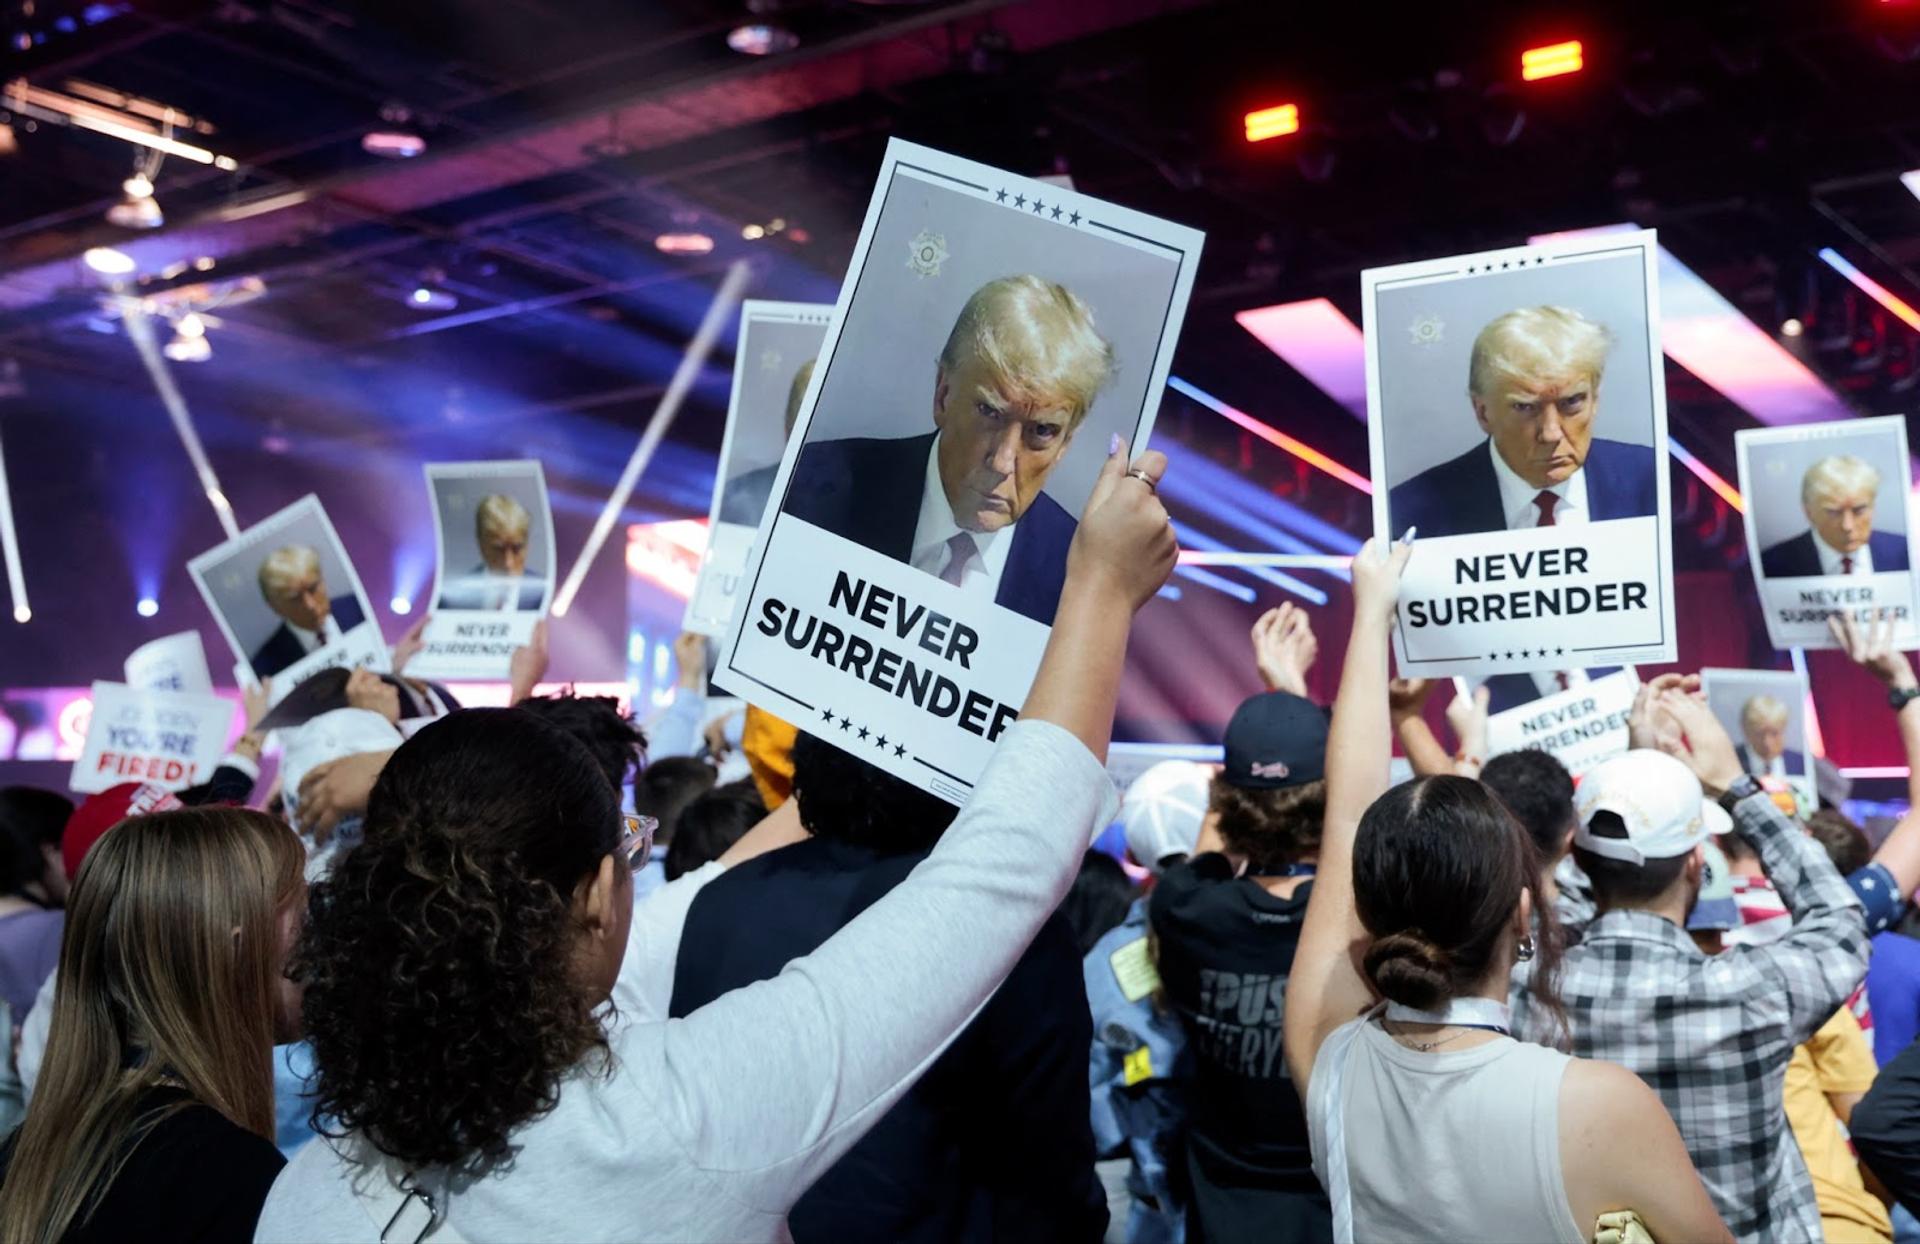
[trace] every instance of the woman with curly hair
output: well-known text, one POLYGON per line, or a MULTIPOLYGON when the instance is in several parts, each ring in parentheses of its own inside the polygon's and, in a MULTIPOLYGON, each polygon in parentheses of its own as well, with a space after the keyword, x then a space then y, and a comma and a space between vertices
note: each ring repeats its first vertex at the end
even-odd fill
POLYGON ((1091 832, 1112 808, 1112 788, 1102 766, 1132 614, 1171 573, 1176 545, 1151 485, 1165 459, 1149 452, 1129 479, 1123 456, 1110 456, 1075 536, 1055 627, 1020 720, 1003 734, 969 802, 924 864, 813 953, 676 1021, 623 1022, 633 863, 645 860, 645 833, 623 831, 616 796, 581 745, 516 710, 471 710, 426 728, 395 753, 371 794, 362 842, 316 890, 295 971, 306 987, 305 1017, 317 1064, 316 1117, 335 1130, 298 1154, 271 1190, 256 1237, 263 1241, 781 1240, 790 1205, 894 1104, 989 997, 1068 888, 1091 832))
POLYGON ((249 1240, 262 1202, 284 1162, 276 1148, 271 1046, 297 1031, 299 1000, 282 971, 303 910, 305 852, 287 827, 258 812, 226 807, 159 812, 121 823, 90 850, 71 891, 46 1062, 23 1125, 0 1149, 0 1241, 10 1244, 158 1239, 213 1242, 249 1240))

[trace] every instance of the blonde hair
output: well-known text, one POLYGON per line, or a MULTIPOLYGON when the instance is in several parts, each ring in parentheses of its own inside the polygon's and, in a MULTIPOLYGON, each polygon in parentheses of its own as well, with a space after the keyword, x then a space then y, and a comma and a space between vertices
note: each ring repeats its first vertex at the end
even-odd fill
POLYGON ((1813 504, 1818 497, 1836 497, 1865 490, 1876 497, 1882 478, 1880 471, 1862 459, 1850 454, 1830 455, 1813 463, 1803 475, 1801 497, 1803 506, 1813 504))
POLYGON ((1741 708, 1741 722, 1743 729, 1753 724, 1769 724, 1785 728, 1790 719, 1790 712, 1786 705, 1772 695, 1760 694, 1749 698, 1741 708))
POLYGON ((939 356, 940 368, 951 373, 968 353, 984 362, 1012 399, 1043 405, 1058 404, 1068 409, 1070 430, 1084 418, 1100 389, 1110 380, 1116 363, 1113 348, 1095 329, 1092 311, 1084 301, 1060 284, 1029 274, 994 279, 975 291, 961 311, 939 356))
POLYGON ((59 963, 47 1057, 0 1193, 0 1244, 52 1244, 88 1220, 138 1142, 166 1118, 196 1102, 271 1143, 275 1128, 271 1058, 276 990, 281 973, 280 914, 302 892, 304 853, 291 830, 257 810, 211 807, 160 812, 119 823, 89 852, 71 891, 59 963), (178 1086, 192 1099, 152 1110, 145 1099, 162 1086, 178 1086))
POLYGON ((817 362, 817 357, 806 360, 797 370, 791 380, 787 397, 784 415, 784 425, 789 436, 797 419, 798 412, 817 362))
POLYGON ((489 494, 481 500, 476 508, 476 541, 484 542, 486 533, 490 531, 503 535, 517 534, 525 536, 529 533, 531 521, 529 512, 515 498, 502 494, 489 494))
POLYGON ((1470 354, 1468 389, 1471 395, 1484 399, 1490 396, 1490 389, 1497 376, 1524 381, 1572 368, 1590 375, 1594 386, 1599 387, 1613 339, 1607 329, 1574 309, 1549 305, 1514 309, 1489 322, 1476 337, 1470 354))
POLYGON ((258 584, 264 598, 271 604, 276 593, 284 589, 289 581, 306 574, 320 572, 320 561, 318 553, 310 547, 301 545, 287 545, 275 550, 262 562, 258 571, 258 584))

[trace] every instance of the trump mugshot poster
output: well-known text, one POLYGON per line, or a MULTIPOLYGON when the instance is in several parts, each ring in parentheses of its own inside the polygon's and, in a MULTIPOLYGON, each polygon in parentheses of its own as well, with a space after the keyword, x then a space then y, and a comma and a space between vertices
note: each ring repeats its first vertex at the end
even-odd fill
POLYGON ((731 396, 710 509, 708 542, 683 621, 683 630, 716 637, 724 634, 755 533, 764 514, 790 432, 794 426, 833 311, 833 305, 750 300, 742 303, 731 396))
POLYGON ((1909 459, 1904 416, 1895 415, 1789 427, 1739 430, 1734 434, 1739 482, 1746 504, 1745 524, 1748 552, 1773 647, 1835 647, 1827 625, 1828 617, 1844 612, 1863 625, 1888 609, 1895 623, 1894 639, 1904 650, 1920 642, 1914 619, 1913 535, 1908 506, 1909 459))
POLYGON ((383 672, 390 666, 389 654, 365 591, 319 499, 310 494, 189 561, 188 571, 238 661, 236 671, 249 686, 271 679, 273 703, 311 674, 334 666, 366 666, 383 672))
POLYGON ((1401 671, 1406 677, 1574 670, 1671 661, 1675 654, 1665 401, 1652 230, 1626 235, 1562 241, 1365 271, 1363 288, 1375 532, 1385 538, 1419 530, 1403 579, 1394 641, 1401 671))
POLYGON ((1019 712, 1043 652, 1065 576, 1067 550, 1112 436, 1146 447, 1203 242, 1199 232, 1021 176, 896 140, 889 144, 856 248, 747 564, 715 679, 720 686, 952 802, 963 803, 998 737, 1019 712))
POLYGON ((224 755, 237 706, 232 701, 209 694, 139 689, 120 684, 97 682, 92 685, 91 711, 83 748, 75 763, 68 783, 75 792, 94 793, 128 781, 149 784, 176 791, 207 781, 224 755))
POLYGON ((1700 672, 1702 692, 1711 711, 1733 741, 1743 772, 1756 776, 1783 779, 1807 801, 1815 800, 1815 785, 1806 715, 1808 688, 1806 680, 1796 671, 1717 668, 1703 668, 1700 672))
POLYGON ((421 637, 421 649, 408 664, 408 672, 426 678, 506 678, 514 650, 526 644, 551 602, 556 571, 553 526, 542 466, 535 460, 424 464, 424 474, 435 518, 436 558, 429 619, 421 637))
POLYGON ((1629 750, 1629 716, 1641 682, 1631 667, 1558 691, 1504 711, 1490 714, 1487 723, 1487 749, 1490 756, 1527 749, 1543 750, 1554 756, 1576 779, 1606 759, 1629 750))

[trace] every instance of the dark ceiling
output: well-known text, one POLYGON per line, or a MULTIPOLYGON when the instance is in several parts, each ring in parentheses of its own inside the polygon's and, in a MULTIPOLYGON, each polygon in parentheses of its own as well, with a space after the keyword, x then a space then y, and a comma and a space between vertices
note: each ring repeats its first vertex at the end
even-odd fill
MULTIPOLYGON (((137 639, 205 620, 181 564, 221 534, 83 249, 116 244, 141 262, 137 292, 162 300, 220 298, 211 361, 173 369, 244 524, 312 490, 329 505, 376 601, 421 575, 432 548, 418 463, 446 458, 540 457, 555 492, 564 562, 582 539, 729 261, 751 260, 754 296, 826 301, 835 295, 886 139, 897 134, 1026 173, 1070 173, 1080 190, 1204 229, 1209 238, 1175 372, 1364 471, 1365 427, 1234 324, 1236 310, 1324 295, 1357 320, 1362 267, 1518 242, 1535 233, 1625 220, 1660 228, 1663 242, 1769 332, 1793 315, 1809 328, 1793 345, 1862 413, 1901 412, 1915 382, 1915 335, 1813 257, 1830 245, 1908 299, 1920 302, 1920 204, 1897 180, 1920 156, 1920 3, 1381 6, 1143 0, 911 3, 840 0, 479 0, 7 3, 0 78, 58 90, 74 79, 165 103, 214 127, 197 141, 238 162, 229 173, 170 157, 155 179, 167 226, 139 235, 106 223, 134 151, 116 139, 14 117, 12 154, 0 154, 0 360, 18 380, 0 400, 0 424, 37 618, 0 636, 0 684, 83 682, 137 639), (1536 84, 1518 81, 1521 48, 1574 36, 1586 44, 1585 72, 1536 84), (1246 109, 1289 99, 1302 105, 1303 133, 1250 148, 1238 132, 1246 109), (727 32, 748 21, 783 25, 799 46, 761 59, 731 51, 727 32), (362 151, 367 132, 399 128, 427 140, 420 158, 393 162, 362 151), (710 234, 711 255, 666 255, 654 241, 674 231, 710 234), (425 284, 457 305, 419 309, 406 296, 425 284), (161 599, 160 617, 138 623, 130 605, 142 593, 161 599), (786 226, 752 241, 743 226, 786 226)), ((1253 440, 1183 398, 1168 397, 1161 434, 1354 534, 1368 524, 1364 497, 1253 440)), ((726 400, 730 344, 715 354, 629 509, 631 519, 703 513, 726 400)), ((1725 475, 1743 412, 1670 363, 1672 425, 1725 475)), ((611 551, 581 600, 604 637, 570 645, 568 676, 618 677, 625 591, 611 551)), ((1738 562, 1738 523, 1682 474, 1697 519, 1678 552, 1682 567, 1738 562)))

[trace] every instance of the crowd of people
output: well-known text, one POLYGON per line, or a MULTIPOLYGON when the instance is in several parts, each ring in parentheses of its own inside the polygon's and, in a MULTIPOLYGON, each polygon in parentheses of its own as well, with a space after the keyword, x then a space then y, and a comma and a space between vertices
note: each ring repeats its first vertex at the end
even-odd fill
MULTIPOLYGON (((547 659, 544 627, 515 659, 511 708, 462 709, 446 688, 397 673, 347 676, 292 727, 250 695, 246 733, 207 784, 179 792, 120 786, 80 801, 23 786, 0 790, 0 1017, 13 1035, 0 1075, 0 1244, 131 1239, 306 1241, 728 1240, 1341 1241, 1920 1241, 1920 958, 1906 904, 1920 884, 1920 817, 1910 814, 1875 842, 1838 807, 1814 807, 1716 718, 1689 674, 1650 677, 1633 702, 1626 749, 1575 777, 1545 750, 1487 754, 1488 693, 1454 695, 1443 744, 1425 710, 1433 687, 1389 676, 1388 636, 1410 543, 1369 543, 1353 560, 1353 624, 1331 706, 1308 694, 1320 643, 1307 610, 1285 604, 1251 628, 1260 688, 1231 715, 1218 766, 1173 759, 1147 769, 1117 802, 1106 756, 1132 616, 1172 572, 1175 539, 1155 487, 1165 459, 1112 453, 1074 534, 1051 640, 1022 712, 960 808, 758 710, 708 723, 704 642, 684 638, 675 702, 647 733, 610 698, 534 695, 547 659), (280 735, 280 777, 257 791, 268 733, 280 735)), ((1834 624, 1836 643, 1895 693, 1920 686, 1885 621, 1834 624)), ((1920 711, 1907 700, 1888 721, 1920 773, 1920 711)))

